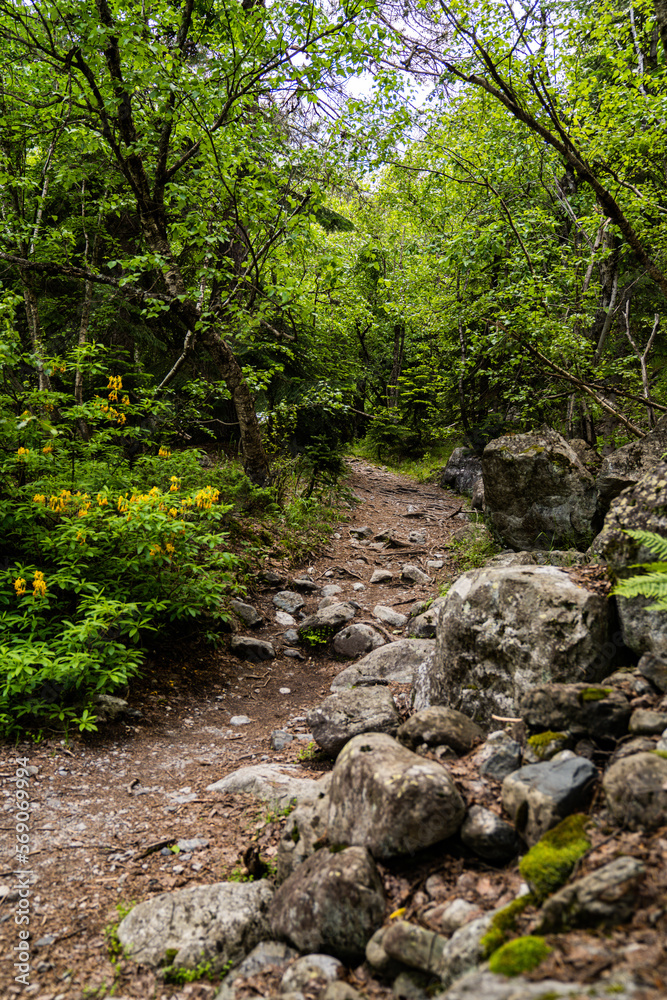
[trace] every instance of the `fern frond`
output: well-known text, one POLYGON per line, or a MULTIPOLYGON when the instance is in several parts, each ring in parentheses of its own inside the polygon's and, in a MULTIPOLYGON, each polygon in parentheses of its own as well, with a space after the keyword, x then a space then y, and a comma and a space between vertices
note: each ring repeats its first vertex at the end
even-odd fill
POLYGON ((641 569, 648 573, 663 573, 667 574, 667 562, 653 562, 649 563, 631 564, 630 569, 641 569))
POLYGON ((635 540, 662 559, 667 559, 667 537, 654 532, 643 530, 626 530, 624 533, 635 540))
POLYGON ((620 582, 613 590, 613 594, 629 598, 640 596, 651 598, 667 603, 667 573, 657 572, 629 578, 620 582))

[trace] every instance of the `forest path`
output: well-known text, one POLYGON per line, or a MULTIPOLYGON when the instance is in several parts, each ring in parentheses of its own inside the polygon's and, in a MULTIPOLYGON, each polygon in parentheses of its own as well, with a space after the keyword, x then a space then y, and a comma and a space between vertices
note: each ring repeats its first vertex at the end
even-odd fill
MULTIPOLYGON (((298 763, 305 777, 319 777, 332 763, 309 761, 306 712, 329 694, 331 679, 347 665, 327 655, 307 655, 302 661, 283 655, 285 626, 277 624, 273 595, 305 572, 321 587, 332 582, 342 587, 341 599, 355 599, 360 605, 355 620, 373 621, 372 609, 379 604, 407 613, 412 605, 438 593, 439 584, 448 579, 447 541, 464 529, 463 499, 432 484, 422 484, 359 460, 351 460, 348 484, 357 500, 323 552, 306 564, 289 569, 277 563, 266 567, 281 577, 282 585, 270 586, 260 583, 247 600, 263 614, 265 626, 253 632, 240 627, 237 632, 273 641, 279 656, 260 665, 241 661, 227 652, 175 652, 173 660, 150 664, 147 676, 134 688, 129 700, 143 718, 101 727, 99 734, 66 744, 58 738, 3 750, 2 785, 8 802, 14 756, 26 756, 37 772, 31 784, 31 866, 33 877, 30 917, 31 949, 30 995, 38 1000, 74 1000, 106 996, 116 978, 115 997, 213 998, 218 987, 205 981, 173 987, 123 961, 120 974, 110 961, 104 928, 118 920, 116 906, 144 900, 160 892, 223 880, 243 871, 239 859, 254 833, 265 824, 267 808, 250 796, 221 796, 206 787, 235 769, 257 763, 298 763), (400 582, 400 566, 407 561, 427 570, 432 582, 419 586, 400 582), (274 729, 288 730, 294 738, 281 752, 270 749, 270 734, 274 729), (390 583, 368 583, 376 568, 389 569, 394 575, 390 583), (172 854, 167 845, 198 839, 203 842, 172 854), (352 538, 350 528, 370 527, 371 539, 352 538), (373 542, 373 536, 388 528, 393 530, 392 542, 373 542), (231 725, 230 718, 247 715, 250 724, 231 725), (432 559, 443 559, 443 569, 426 568, 432 559)), ((15 940, 12 844, 7 840, 0 869, 0 938, 3 956, 10 955, 15 940)), ((0 962, 0 996, 24 995, 9 961, 0 962)), ((306 614, 315 610, 321 597, 319 591, 304 595, 306 614)), ((275 843, 267 842, 265 857, 275 852, 275 843)), ((12 836, 6 823, 0 836, 12 836)))

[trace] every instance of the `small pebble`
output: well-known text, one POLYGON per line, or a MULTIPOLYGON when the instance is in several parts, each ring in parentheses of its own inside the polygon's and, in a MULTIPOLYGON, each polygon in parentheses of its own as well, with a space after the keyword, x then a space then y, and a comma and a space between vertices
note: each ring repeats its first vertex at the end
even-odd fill
POLYGON ((291 689, 287 687, 281 687, 278 692, 284 695, 289 694, 291 693, 291 689))
POLYGON ((230 725, 239 726, 246 725, 252 723, 249 717, 245 715, 240 715, 231 717, 229 721, 230 725))

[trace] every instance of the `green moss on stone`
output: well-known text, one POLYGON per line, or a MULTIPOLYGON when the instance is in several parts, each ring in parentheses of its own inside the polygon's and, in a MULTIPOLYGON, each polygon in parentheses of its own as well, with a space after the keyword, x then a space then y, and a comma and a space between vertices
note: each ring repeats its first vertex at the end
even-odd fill
POLYGON ((516 976, 536 968, 553 950, 542 937, 534 936, 525 936, 506 943, 493 954, 489 962, 490 972, 507 976, 516 976))
POLYGON ((649 751, 657 756, 658 756, 664 759, 667 759, 667 751, 663 750, 660 750, 656 749, 656 750, 649 751))
POLYGON ((530 886, 536 897, 541 900, 564 884, 571 873, 576 863, 590 848, 591 844, 585 832, 590 822, 589 818, 582 814, 575 814, 568 817, 542 837, 521 860, 519 866, 520 873, 530 886))
POLYGON ((527 894, 514 900, 494 915, 488 930, 480 942, 485 957, 487 958, 504 944, 509 933, 515 929, 517 919, 526 907, 534 901, 532 894, 527 894))
POLYGON ((583 703, 586 702, 603 700, 605 698, 612 692, 613 688, 594 687, 590 687, 580 691, 578 697, 579 701, 583 703))
POLYGON ((537 757, 542 759, 550 746, 554 744, 562 744, 567 742, 567 733, 547 731, 542 733, 536 734, 530 737, 527 742, 537 757))

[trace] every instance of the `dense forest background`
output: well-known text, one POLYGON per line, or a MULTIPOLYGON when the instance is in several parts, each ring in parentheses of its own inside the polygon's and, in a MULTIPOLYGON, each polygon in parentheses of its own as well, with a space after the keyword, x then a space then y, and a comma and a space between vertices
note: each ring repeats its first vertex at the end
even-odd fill
POLYGON ((412 456, 465 443, 478 450, 498 434, 548 425, 606 451, 645 434, 666 410, 665 297, 667 293, 667 5, 664 0, 436 3, 186 0, 0 1, 0 500, 1 728, 8 733, 41 721, 94 729, 94 695, 123 688, 140 666, 147 632, 192 626, 213 639, 227 617, 219 586, 243 590, 243 563, 226 542, 233 508, 269 510, 283 520, 296 498, 304 509, 339 473, 341 448, 356 438, 382 456, 412 456))

